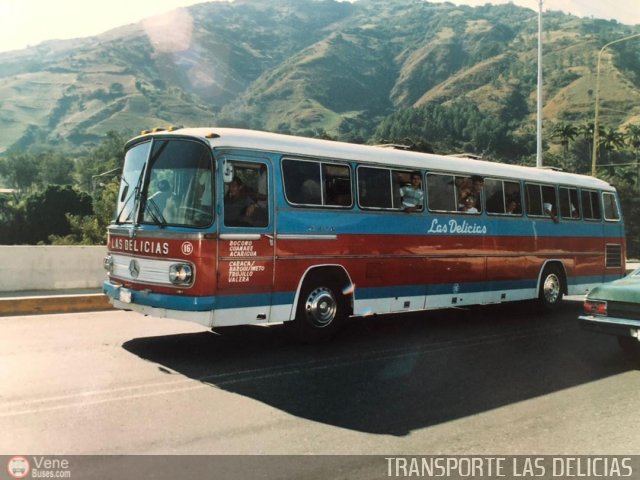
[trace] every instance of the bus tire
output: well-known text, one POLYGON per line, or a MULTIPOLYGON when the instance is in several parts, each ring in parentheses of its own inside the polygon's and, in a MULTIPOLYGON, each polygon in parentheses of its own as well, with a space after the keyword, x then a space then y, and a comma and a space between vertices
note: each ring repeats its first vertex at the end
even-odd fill
POLYGON ((545 268, 541 277, 541 281, 539 289, 539 297, 538 295, 539 304, 543 312, 551 312, 557 309, 562 302, 564 290, 563 278, 564 278, 559 268, 553 264, 545 268))
POLYGON ((320 279, 311 279, 305 282, 301 291, 293 324, 300 340, 311 343, 315 343, 329 340, 336 334, 348 313, 348 302, 346 297, 334 282, 320 279))

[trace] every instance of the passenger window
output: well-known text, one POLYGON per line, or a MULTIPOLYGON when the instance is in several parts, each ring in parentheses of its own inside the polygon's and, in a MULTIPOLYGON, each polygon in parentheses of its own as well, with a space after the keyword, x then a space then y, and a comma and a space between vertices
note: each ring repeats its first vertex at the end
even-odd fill
POLYGON ((367 208, 384 208, 389 209, 393 207, 393 197, 392 193, 390 172, 388 169, 364 167, 358 168, 358 197, 361 206, 367 208))
POLYGON ((430 211, 453 212, 457 212, 469 214, 477 214, 481 212, 481 201, 482 191, 484 187, 484 180, 478 176, 458 176, 443 174, 427 174, 428 203, 430 211))
POLYGON ((578 198, 578 192, 576 188, 561 187, 559 190, 559 194, 560 210, 562 218, 577 220, 581 218, 580 210, 580 206, 578 198))
POLYGON ((520 184, 516 182, 493 179, 485 179, 485 185, 486 207, 488 213, 493 214, 522 215, 521 203, 520 184))
POLYGON ((348 165, 344 165, 315 161, 284 159, 282 164, 285 195, 289 203, 301 206, 317 206, 350 207, 352 203, 351 178, 351 171, 348 165))
MULTIPOLYGON (((421 181, 419 185, 419 193, 421 194, 412 200, 409 200, 406 190, 411 186, 412 178, 412 172, 373 167, 360 167, 358 170, 358 197, 360 206, 364 208, 381 209, 392 209, 394 210, 405 209, 403 205, 403 194, 405 197, 405 201, 419 201, 423 198, 421 181)), ((421 210, 421 206, 416 210, 421 210)))
POLYGON ((557 203, 555 187, 546 185, 526 184, 527 206, 527 214, 531 216, 547 216, 557 223, 557 203))
POLYGON ((598 192, 594 191, 582 190, 581 193, 583 215, 586 220, 592 220, 596 221, 601 219, 601 214, 600 209, 598 192))
POLYGON ((526 184, 527 215, 532 216, 542 216, 543 209, 542 202, 541 185, 526 184))
POLYGON ((350 207, 352 203, 351 179, 350 170, 349 166, 343 165, 331 164, 323 163, 323 178, 325 205, 330 206, 335 206, 350 207))
POLYGON ((433 174, 427 174, 427 181, 428 203, 429 210, 434 211, 449 212, 458 210, 457 203, 456 187, 453 175, 433 174))
POLYGON ((475 176, 470 177, 464 176, 456 176, 455 178, 457 209, 460 213, 475 214, 480 213, 481 209, 481 201, 482 191, 484 187, 484 181, 481 177, 475 176))
POLYGON ((604 215, 605 220, 612 221, 616 221, 620 220, 619 208, 618 207, 616 197, 613 193, 603 193, 604 215))
POLYGON ((282 164, 285 193, 286 198, 290 203, 300 205, 322 205, 321 184, 321 175, 320 162, 289 160, 283 160, 282 164))

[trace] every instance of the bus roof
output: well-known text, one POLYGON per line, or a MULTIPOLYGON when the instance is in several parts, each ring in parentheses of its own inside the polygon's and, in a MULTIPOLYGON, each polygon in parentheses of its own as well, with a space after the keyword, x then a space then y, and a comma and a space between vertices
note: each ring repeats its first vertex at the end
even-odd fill
POLYGON ((362 145, 251 130, 209 127, 211 128, 183 128, 168 132, 158 132, 157 135, 169 135, 197 137, 209 142, 212 148, 233 148, 273 152, 327 159, 364 162, 369 164, 400 167, 410 169, 423 169, 455 173, 479 175, 483 177, 507 177, 545 183, 553 183, 612 191, 616 190, 605 181, 589 176, 532 167, 521 166, 461 157, 414 152, 383 147, 362 145))

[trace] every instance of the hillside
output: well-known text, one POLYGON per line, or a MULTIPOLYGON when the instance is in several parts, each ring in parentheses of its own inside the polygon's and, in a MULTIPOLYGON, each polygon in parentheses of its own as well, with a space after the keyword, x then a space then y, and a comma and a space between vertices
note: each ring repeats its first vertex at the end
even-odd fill
MULTIPOLYGON (((204 3, 88 38, 44 43, 33 48, 0 54, 0 150, 58 146, 75 149, 94 144, 109 130, 133 132, 159 125, 236 125, 281 132, 304 133, 323 131, 338 137, 370 136, 385 117, 400 110, 431 103, 445 104, 462 99, 487 113, 504 111, 515 94, 527 103, 512 120, 526 126, 535 116, 537 13, 513 5, 466 7, 409 0, 360 0, 354 3, 325 0, 240 0, 233 3, 204 3)), ((579 18, 549 11, 544 15, 545 31, 544 81, 545 121, 585 121, 593 117, 596 60, 599 48, 609 41, 640 31, 640 26, 632 27, 609 21, 579 18)), ((616 126, 640 118, 640 50, 630 42, 605 51, 601 74, 602 122, 616 126)))

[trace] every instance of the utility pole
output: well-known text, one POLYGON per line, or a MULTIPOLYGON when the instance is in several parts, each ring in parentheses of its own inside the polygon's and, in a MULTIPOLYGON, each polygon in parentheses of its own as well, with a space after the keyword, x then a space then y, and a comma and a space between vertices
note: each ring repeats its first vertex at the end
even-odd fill
POLYGON ((542 18, 543 0, 539 0, 538 27, 538 64, 537 87, 537 144, 536 167, 540 169, 543 165, 542 156, 542 78, 542 18))

